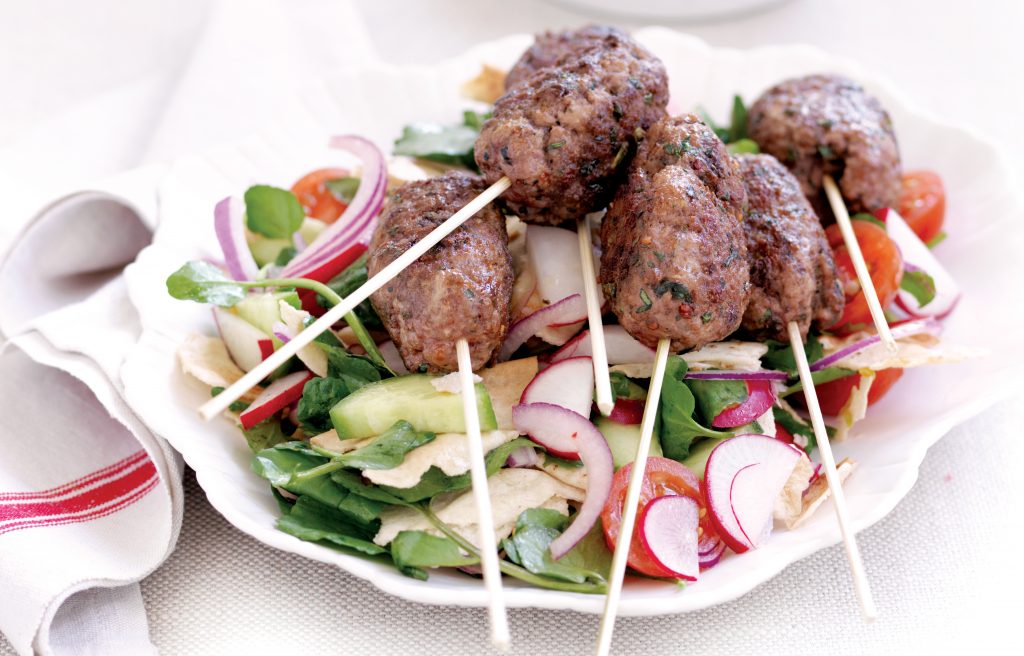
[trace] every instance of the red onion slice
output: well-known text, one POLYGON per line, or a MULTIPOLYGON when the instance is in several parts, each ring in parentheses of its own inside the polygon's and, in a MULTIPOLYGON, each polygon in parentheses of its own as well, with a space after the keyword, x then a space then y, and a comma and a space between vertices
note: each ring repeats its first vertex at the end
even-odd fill
POLYGON ((564 555, 583 539, 598 520, 611 491, 614 468, 612 455, 605 438, 589 420, 574 412, 552 404, 536 403, 515 406, 513 410, 513 422, 517 430, 530 435, 532 439, 542 445, 549 442, 576 447, 587 470, 587 488, 585 498, 570 526, 550 544, 551 557, 556 560, 564 555))
POLYGON ((246 240, 244 221, 245 206, 243 200, 233 197, 227 197, 216 204, 214 211, 214 225, 217 238, 223 252, 229 273, 236 280, 255 280, 259 270, 246 240))
POLYGON ((281 321, 273 322, 272 329, 272 334, 283 343, 288 343, 293 336, 287 326, 281 321))
POLYGON ((541 457, 533 447, 525 446, 514 450, 509 456, 506 462, 507 467, 520 468, 532 467, 541 463, 541 457))
POLYGON ((702 571, 709 569, 717 564, 720 560, 725 551, 726 547, 725 543, 719 540, 716 547, 707 552, 702 552, 698 554, 698 559, 701 572, 702 571))
POLYGON ((535 335, 544 328, 554 323, 563 322, 574 317, 586 316, 586 302, 580 294, 574 294, 553 304, 536 311, 512 325, 499 352, 498 361, 506 361, 531 337, 535 335))
POLYGON ((385 158, 379 149, 367 139, 353 135, 333 137, 329 143, 330 147, 348 150, 362 161, 362 175, 356 195, 339 218, 320 233, 318 237, 286 266, 281 275, 287 277, 299 277, 330 260, 336 252, 357 243, 367 243, 372 233, 373 223, 383 204, 387 185, 387 170, 385 158))
MULTIPOLYGON (((823 357, 809 367, 812 372, 822 370, 851 355, 880 342, 882 340, 876 333, 861 340, 823 357)), ((900 339, 923 333, 937 334, 941 327, 936 320, 928 318, 905 323, 891 328, 891 332, 894 339, 900 339)))
POLYGON ((789 375, 784 372, 771 370, 750 372, 746 371, 715 370, 713 371, 688 372, 684 378, 699 380, 728 380, 779 381, 784 382, 788 380, 789 375))

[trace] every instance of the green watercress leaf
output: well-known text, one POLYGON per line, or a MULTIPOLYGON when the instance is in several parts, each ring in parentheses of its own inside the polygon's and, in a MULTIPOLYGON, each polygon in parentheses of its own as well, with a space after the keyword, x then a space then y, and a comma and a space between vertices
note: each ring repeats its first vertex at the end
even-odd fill
POLYGON ((325 187, 339 200, 347 204, 351 204, 359 188, 360 179, 355 177, 344 177, 325 181, 325 187))
POLYGON ((370 555, 386 554, 388 550, 373 543, 371 537, 364 528, 348 521, 345 515, 306 496, 301 496, 291 508, 288 513, 280 518, 277 523, 277 529, 306 541, 326 543, 370 555))
POLYGON ((851 216, 851 220, 863 221, 874 224, 884 230, 888 230, 886 224, 870 213, 863 213, 858 213, 851 216))
MULTIPOLYGON (((767 353, 761 357, 761 363, 767 369, 784 371, 793 376, 798 375, 794 355, 790 344, 771 340, 765 342, 769 349, 767 353)), ((816 334, 809 333, 804 344, 805 354, 809 363, 813 363, 822 358, 824 352, 821 343, 816 334)))
POLYGON ((807 445, 803 448, 809 456, 816 445, 816 439, 812 427, 795 416, 783 408, 778 406, 773 406, 773 415, 776 423, 781 426, 791 434, 804 436, 807 440, 807 445))
POLYGON ((949 236, 944 230, 930 240, 926 244, 929 249, 933 249, 941 243, 949 236))
POLYGON ((477 557, 461 553, 457 544, 449 538, 437 536, 421 531, 401 531, 390 543, 391 556, 397 566, 415 568, 456 567, 475 564, 480 561, 477 557))
POLYGON ((408 421, 400 420, 367 445, 336 458, 343 466, 363 470, 383 470, 392 469, 402 464, 407 453, 434 440, 436 436, 433 432, 418 432, 408 421))
POLYGON ((279 421, 271 419, 256 425, 249 429, 242 428, 242 431, 251 450, 256 453, 274 446, 280 444, 290 441, 291 437, 285 433, 279 421))
POLYGON ((731 155, 744 154, 760 154, 759 144, 751 139, 747 138, 743 138, 727 145, 727 150, 731 155))
POLYGON ((642 387, 631 380, 621 372, 610 372, 610 379, 614 399, 644 400, 647 395, 647 391, 642 387))
POLYGON ((569 518, 554 510, 539 508, 525 510, 518 518, 513 534, 502 543, 509 558, 532 573, 572 583, 605 583, 605 578, 600 573, 586 569, 566 560, 569 554, 557 561, 552 560, 549 547, 551 543, 564 530, 569 518))
POLYGON ((729 134, 728 143, 734 143, 747 138, 748 112, 742 97, 737 94, 733 99, 733 105, 731 115, 731 124, 729 134))
POLYGON ((473 170, 477 170, 474 154, 474 146, 480 129, 465 124, 461 124, 445 126, 419 123, 409 125, 404 128, 401 135, 395 142, 394 153, 441 163, 461 166, 473 170))
POLYGON ((255 185, 247 190, 244 195, 248 228, 254 232, 272 238, 290 238, 301 226, 305 216, 303 208, 294 194, 287 190, 267 185, 255 185))
POLYGON ((660 436, 662 449, 666 457, 681 461, 686 458, 694 441, 703 437, 722 437, 732 433, 716 431, 700 425, 693 417, 696 403, 693 394, 684 380, 687 369, 687 362, 681 356, 670 356, 668 360, 658 413, 658 426, 655 433, 660 436))
POLYGON ((297 410, 297 417, 303 429, 307 434, 314 435, 331 430, 333 426, 329 414, 330 409, 339 401, 349 395, 352 391, 346 381, 336 378, 327 377, 325 378, 315 378, 306 383, 297 410))
MULTIPOLYGON (((857 373, 853 370, 840 367, 827 367, 811 374, 812 381, 816 386, 822 384, 843 378, 852 374, 857 373)), ((779 396, 784 398, 792 394, 803 390, 803 384, 798 381, 785 389, 779 396)))
POLYGON ((168 292, 173 298, 213 304, 223 307, 232 307, 246 297, 246 289, 231 279, 219 268, 205 261, 190 261, 169 276, 166 282, 168 292))
POLYGON ((725 409, 745 402, 749 396, 746 383, 738 380, 709 380, 687 379, 686 383, 695 398, 699 419, 705 424, 710 426, 714 419, 725 409))
MULTIPOLYGON (((363 285, 368 280, 367 261, 367 255, 364 254, 328 283, 329 287, 342 298, 346 297, 363 285)), ((369 299, 356 306, 354 313, 368 329, 383 329, 383 325, 369 299)), ((325 299, 319 296, 317 302, 323 307, 330 306, 325 299)))

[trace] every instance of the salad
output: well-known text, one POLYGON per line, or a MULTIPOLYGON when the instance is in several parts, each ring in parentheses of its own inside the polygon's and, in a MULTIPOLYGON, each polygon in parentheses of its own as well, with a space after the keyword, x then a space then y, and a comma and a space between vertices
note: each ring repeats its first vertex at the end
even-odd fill
MULTIPOLYGON (((470 463, 458 379, 419 365, 412 370, 375 304, 367 300, 226 412, 253 451, 253 473, 267 480, 281 507, 278 529, 304 540, 389 561, 405 575, 426 580, 432 568, 457 568, 471 576, 478 575, 477 519, 470 486, 470 463)), ((594 375, 576 233, 565 227, 524 222, 510 213, 504 219, 511 265, 510 324, 494 357, 477 370, 476 396, 502 573, 540 587, 586 593, 604 593, 649 388, 654 352, 606 311, 604 328, 615 406, 607 418, 593 408, 594 375)), ((804 415, 794 356, 789 344, 740 332, 669 358, 628 563, 634 575, 689 582, 722 560, 763 545, 775 527, 795 530, 827 499, 829 490, 814 461, 815 437, 804 415)), ((361 161, 358 169, 320 168, 301 176, 289 190, 260 184, 216 204, 213 218, 224 262, 189 261, 166 280, 172 297, 211 304, 218 335, 193 335, 178 349, 182 369, 217 395, 370 277, 371 240, 379 218, 407 182, 435 178, 454 168, 476 169, 473 148, 487 115, 470 111, 454 126, 412 125, 403 130, 390 159, 362 137, 336 137, 331 143, 361 161)), ((834 225, 825 230, 844 298, 842 315, 826 329, 811 329, 805 345, 823 413, 831 417, 830 438, 845 440, 858 421, 895 385, 906 368, 967 358, 974 352, 940 344, 941 322, 954 311, 960 290, 930 249, 943 239, 944 192, 937 174, 922 171, 903 174, 898 205, 853 215, 855 231, 899 347, 892 353, 879 341, 844 244, 834 225)), ((760 151, 747 132, 747 107, 737 96, 730 128, 705 120, 734 155, 760 151)), ((491 94, 495 86, 484 78, 471 86, 491 94)), ((838 465, 844 479, 857 465, 848 460, 838 465)), ((593 217, 594 242, 600 244, 599 217, 593 217)))

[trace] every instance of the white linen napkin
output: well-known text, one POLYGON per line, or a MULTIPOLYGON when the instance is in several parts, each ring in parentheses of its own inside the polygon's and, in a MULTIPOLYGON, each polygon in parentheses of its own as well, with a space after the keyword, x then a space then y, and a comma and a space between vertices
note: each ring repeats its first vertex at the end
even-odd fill
MULTIPOLYGON (((159 215, 155 189, 164 167, 150 164, 83 191, 73 188, 36 213, 0 263, 0 591, 0 630, 20 654, 154 654, 137 582, 161 564, 175 547, 183 511, 180 456, 138 420, 124 402, 118 369, 140 333, 137 315, 127 296, 120 272, 149 241, 159 215)), ((52 191, 36 162, 64 160, 60 180, 83 180, 108 167, 87 156, 67 164, 68 144, 89 143, 88 134, 103 133, 105 143, 89 146, 98 153, 116 153, 122 166, 168 159, 241 138, 265 125, 276 115, 276 97, 301 92, 302 81, 373 57, 371 45, 351 1, 222 0, 213 7, 205 29, 158 119, 138 119, 136 110, 161 94, 163 87, 106 99, 104 112, 69 112, 0 154, 0 187, 29 199, 52 191), (124 119, 123 134, 111 129, 114 114, 124 119)))

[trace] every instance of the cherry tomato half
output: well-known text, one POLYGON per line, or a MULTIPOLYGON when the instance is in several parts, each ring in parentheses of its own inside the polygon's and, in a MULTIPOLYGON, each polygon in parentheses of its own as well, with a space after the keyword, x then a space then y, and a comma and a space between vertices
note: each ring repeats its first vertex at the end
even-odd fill
POLYGON ((944 220, 945 210, 945 190, 941 179, 936 173, 929 171, 915 171, 903 174, 902 188, 897 208, 901 216, 922 241, 927 243, 940 234, 944 220))
MULTIPOLYGON (((883 308, 891 304, 898 292, 903 272, 903 264, 899 249, 889 237, 884 229, 870 222, 857 220, 852 222, 853 230, 863 255, 878 298, 883 308)), ((829 329, 839 332, 852 332, 872 322, 866 299, 861 289, 850 255, 837 224, 827 227, 826 235, 833 250, 833 256, 846 301, 843 313, 837 323, 829 329)))
MULTIPOLYGON (((701 517, 698 530, 703 532, 714 531, 696 475, 679 462, 664 457, 650 457, 646 465, 637 516, 639 520, 640 512, 651 500, 662 496, 683 495, 695 500, 700 505, 701 517)), ((606 543, 610 549, 614 550, 618 537, 633 463, 623 467, 615 473, 611 491, 601 516, 606 543)), ((649 576, 670 578, 674 576, 655 561, 645 548, 635 525, 627 562, 632 569, 649 576)))
POLYGON ((312 171, 298 180, 291 189, 305 210, 307 216, 318 219, 327 223, 331 223, 338 219, 346 208, 347 204, 340 200, 327 187, 325 183, 330 180, 347 177, 350 173, 346 170, 338 168, 325 168, 312 171))
MULTIPOLYGON (((854 387, 860 381, 860 374, 852 374, 852 375, 815 386, 822 414, 833 416, 838 415, 846 404, 854 387)), ((875 378, 868 392, 868 406, 881 399, 903 374, 903 368, 891 368, 876 372, 875 378)))

